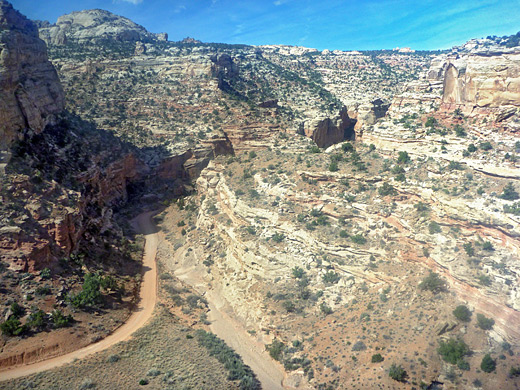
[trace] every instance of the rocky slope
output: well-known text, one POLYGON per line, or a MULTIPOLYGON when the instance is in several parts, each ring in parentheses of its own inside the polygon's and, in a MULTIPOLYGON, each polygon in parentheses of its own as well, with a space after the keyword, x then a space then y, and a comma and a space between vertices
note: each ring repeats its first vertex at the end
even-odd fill
POLYGON ((48 123, 52 121, 53 116, 61 112, 64 107, 64 94, 56 72, 52 64, 48 61, 45 43, 38 38, 38 29, 33 23, 13 9, 11 5, 5 1, 0 1, 0 8, 0 142, 0 153, 5 153, 16 139, 20 138, 25 131, 41 132, 48 123))

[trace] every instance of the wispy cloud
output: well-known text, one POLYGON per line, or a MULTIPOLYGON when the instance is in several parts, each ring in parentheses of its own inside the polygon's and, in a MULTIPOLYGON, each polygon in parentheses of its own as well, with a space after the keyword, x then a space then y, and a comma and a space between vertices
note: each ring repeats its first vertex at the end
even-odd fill
POLYGON ((176 7, 175 8, 173 12, 175 13, 179 13, 185 10, 186 10, 187 7, 184 5, 179 5, 176 7))
POLYGON ((143 2, 143 0, 119 0, 121 1, 131 3, 136 5, 143 2))

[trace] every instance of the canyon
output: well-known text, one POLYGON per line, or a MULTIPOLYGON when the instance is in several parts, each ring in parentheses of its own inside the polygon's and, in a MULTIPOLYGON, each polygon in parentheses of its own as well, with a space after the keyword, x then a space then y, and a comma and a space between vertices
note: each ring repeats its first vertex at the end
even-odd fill
MULTIPOLYGON (((81 386, 72 372, 89 366, 97 373, 96 387, 135 386, 140 374, 152 388, 161 388, 160 375, 144 374, 153 361, 167 388, 181 388, 182 380, 194 388, 219 388, 272 388, 275 382, 288 389, 381 388, 519 388, 517 371, 520 348, 520 224, 519 210, 520 46, 511 45, 509 37, 477 39, 443 52, 365 52, 327 51, 280 45, 253 46, 204 43, 193 39, 172 43, 165 34, 153 34, 128 19, 98 9, 61 16, 56 23, 29 21, 4 0, 0 0, 0 268, 3 322, 16 318, 20 334, 1 333, 0 369, 30 363, 70 352, 115 332, 129 318, 138 299, 143 238, 128 223, 139 211, 158 210, 158 301, 152 319, 126 343, 47 374, 53 384, 65 388, 81 386), (162 351, 153 348, 143 360, 119 368, 121 382, 111 382, 110 350, 131 361, 125 347, 132 351, 155 334, 164 344, 177 343, 176 352, 197 351, 193 356, 161 358, 171 366, 158 366, 162 351), (202 333, 213 331, 239 353, 259 378, 244 369, 242 378, 217 377, 221 363, 204 347, 202 333), (37 306, 51 322, 59 310, 76 321, 60 329, 47 324, 44 332, 26 330, 35 312, 37 306), (90 276, 99 278, 99 301, 89 306, 73 306, 90 276), (455 339, 472 351, 451 362, 439 350, 455 339), (478 369, 486 353, 497 365, 492 375, 478 369), (406 371, 406 380, 391 378, 392 366, 406 371), (454 313, 462 305, 471 314, 463 320, 454 313), (186 364, 192 374, 183 376, 179 369, 186 364), (26 309, 17 318, 15 302, 26 309), (166 374, 170 371, 180 378, 177 384, 166 374)), ((0 388, 20 388, 43 378, 34 376, 0 383, 0 388)))

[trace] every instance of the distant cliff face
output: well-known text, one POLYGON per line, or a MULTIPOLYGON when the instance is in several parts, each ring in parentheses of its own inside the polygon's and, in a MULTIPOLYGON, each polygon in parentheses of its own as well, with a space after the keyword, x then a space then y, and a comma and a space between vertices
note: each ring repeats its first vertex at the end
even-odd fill
POLYGON ((520 47, 509 48, 497 45, 490 41, 484 40, 480 42, 470 42, 462 47, 456 48, 449 54, 436 59, 432 62, 432 66, 428 74, 428 79, 443 82, 443 91, 442 102, 446 105, 467 105, 469 110, 475 108, 499 108, 505 106, 520 106, 520 47))
POLYGON ((144 42, 161 41, 165 41, 169 38, 166 33, 156 34, 148 32, 145 28, 124 17, 118 16, 104 10, 96 9, 76 12, 59 17, 56 24, 52 25, 44 23, 40 23, 40 37, 49 44, 58 45, 64 45, 70 40, 82 43, 94 43, 99 40, 108 39, 119 41, 140 41, 144 42))
POLYGON ((5 150, 18 138, 23 130, 30 129, 37 133, 41 132, 47 123, 52 119, 53 115, 62 111, 64 107, 64 94, 55 69, 48 59, 45 43, 38 36, 38 30, 35 24, 20 14, 7 2, 0 0, 0 150, 5 150))

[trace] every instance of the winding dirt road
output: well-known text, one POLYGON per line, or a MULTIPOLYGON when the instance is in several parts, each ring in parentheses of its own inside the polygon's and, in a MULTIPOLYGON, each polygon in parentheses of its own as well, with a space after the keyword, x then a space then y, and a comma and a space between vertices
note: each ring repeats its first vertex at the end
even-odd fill
POLYGON ((12 368, 0 372, 0 381, 13 379, 51 369, 59 367, 72 362, 77 359, 81 359, 93 354, 104 350, 122 341, 128 340, 132 334, 146 324, 152 315, 157 299, 157 282, 156 255, 158 240, 157 229, 151 221, 152 212, 147 212, 139 215, 136 219, 139 231, 144 234, 146 240, 143 259, 142 280, 137 308, 123 325, 115 330, 115 332, 98 342, 67 354, 32 364, 12 368))

